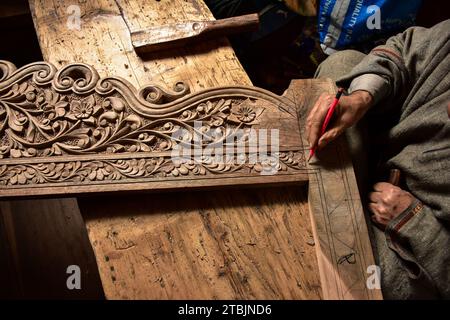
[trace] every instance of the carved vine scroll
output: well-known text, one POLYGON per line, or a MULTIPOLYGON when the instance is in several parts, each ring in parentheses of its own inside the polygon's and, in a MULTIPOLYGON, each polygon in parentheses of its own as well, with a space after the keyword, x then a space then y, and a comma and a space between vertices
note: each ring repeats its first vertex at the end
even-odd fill
POLYGON ((233 184, 238 183, 268 183, 281 181, 307 181, 305 157, 297 117, 297 106, 288 98, 278 96, 260 88, 239 86, 215 88, 192 94, 184 83, 177 83, 171 91, 156 85, 150 85, 137 89, 125 80, 118 77, 100 78, 96 70, 89 65, 78 63, 69 64, 59 70, 48 62, 36 62, 18 69, 9 62, 0 60, 0 196, 23 196, 49 194, 154 189, 233 184), (260 134, 275 129, 279 138, 277 149, 273 148, 270 138, 261 140, 260 134), (217 157, 217 146, 228 147, 233 144, 224 157, 217 157), (176 149, 183 159, 173 160, 176 149), (263 157, 256 155, 261 149, 268 150, 263 157), (185 150, 196 150, 189 155, 185 156, 185 150), (238 152, 236 144, 244 148, 238 152), (258 146, 251 146, 255 140, 258 146))

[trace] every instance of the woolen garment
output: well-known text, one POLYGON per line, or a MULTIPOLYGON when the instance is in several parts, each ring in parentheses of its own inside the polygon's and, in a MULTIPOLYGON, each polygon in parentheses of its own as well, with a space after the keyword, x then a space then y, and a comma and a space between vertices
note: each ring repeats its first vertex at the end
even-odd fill
POLYGON ((389 128, 385 139, 384 162, 391 168, 399 168, 404 176, 406 188, 417 200, 406 210, 389 224, 385 231, 376 230, 375 237, 379 261, 382 271, 382 287, 385 298, 409 299, 422 298, 441 298, 450 299, 450 121, 447 110, 450 100, 450 20, 446 20, 429 29, 418 27, 409 28, 404 32, 389 39, 386 44, 375 48, 354 67, 351 72, 337 80, 337 84, 348 88, 353 80, 367 74, 378 75, 378 80, 371 84, 370 80, 359 85, 356 89, 369 91, 375 97, 377 102, 370 110, 378 114, 398 115, 396 123, 389 128))

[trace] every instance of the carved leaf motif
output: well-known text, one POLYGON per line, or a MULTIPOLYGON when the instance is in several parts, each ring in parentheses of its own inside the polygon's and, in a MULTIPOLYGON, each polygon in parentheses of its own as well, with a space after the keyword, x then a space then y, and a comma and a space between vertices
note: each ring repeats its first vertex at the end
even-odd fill
POLYGON ((133 130, 141 126, 142 125, 142 121, 138 116, 134 114, 130 114, 123 120, 126 122, 130 123, 133 130))
POLYGON ((98 122, 103 126, 106 126, 108 122, 112 122, 116 120, 118 118, 118 114, 116 112, 112 111, 108 111, 108 112, 103 113, 99 118, 98 122))
POLYGON ((26 118, 22 117, 19 119, 17 116, 16 111, 15 113, 12 109, 8 116, 8 122, 9 128, 13 130, 14 131, 19 132, 19 133, 23 131, 25 123, 26 123, 26 118))
POLYGON ((125 110, 125 106, 124 102, 120 99, 116 97, 109 97, 108 100, 110 103, 113 109, 118 113, 122 112, 125 110))

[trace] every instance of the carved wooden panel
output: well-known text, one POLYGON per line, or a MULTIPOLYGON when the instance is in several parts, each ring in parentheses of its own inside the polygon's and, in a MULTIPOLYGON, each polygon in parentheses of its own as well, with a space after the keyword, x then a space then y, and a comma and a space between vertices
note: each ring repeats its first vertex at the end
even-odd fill
POLYGON ((59 70, 49 63, 38 62, 17 69, 9 62, 1 61, 0 96, 0 196, 46 195, 127 190, 139 190, 295 181, 307 181, 304 147, 301 142, 296 105, 289 99, 255 87, 236 86, 215 88, 192 94, 184 83, 177 83, 172 91, 150 84, 137 90, 127 81, 118 77, 100 78, 94 68, 82 63, 70 64, 59 70), (279 136, 276 146, 272 143, 279 136), (267 151, 261 156, 261 150, 267 151))

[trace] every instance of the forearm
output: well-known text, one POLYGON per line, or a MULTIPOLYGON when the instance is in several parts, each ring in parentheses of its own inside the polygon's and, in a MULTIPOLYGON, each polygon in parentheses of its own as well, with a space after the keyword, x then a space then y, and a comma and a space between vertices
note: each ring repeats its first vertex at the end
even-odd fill
MULTIPOLYGON (((405 96, 410 86, 408 85, 409 79, 408 72, 402 60, 398 58, 401 54, 397 52, 391 55, 386 53, 387 51, 378 52, 376 51, 369 54, 348 74, 338 80, 337 83, 340 86, 347 87, 350 93, 359 90, 363 90, 369 92, 374 99, 374 104, 378 104, 381 100, 396 100, 405 96)), ((390 51, 395 52, 393 48, 390 51)))
POLYGON ((348 89, 348 93, 351 94, 357 91, 361 91, 368 92, 373 100, 370 101, 372 105, 375 105, 388 95, 390 90, 389 83, 386 79, 376 74, 369 73, 359 76, 352 80, 348 89))

